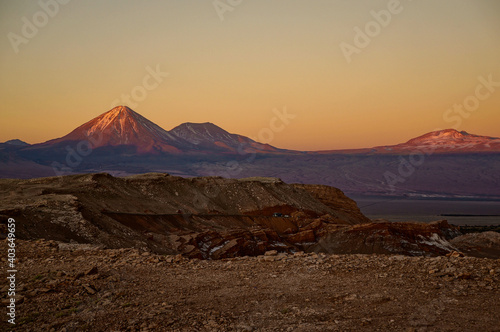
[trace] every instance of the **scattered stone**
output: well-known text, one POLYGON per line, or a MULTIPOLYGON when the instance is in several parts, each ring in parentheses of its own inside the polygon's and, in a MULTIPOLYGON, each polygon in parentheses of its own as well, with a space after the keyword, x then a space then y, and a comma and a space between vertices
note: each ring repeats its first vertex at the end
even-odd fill
POLYGON ((446 254, 446 257, 465 257, 465 255, 463 253, 455 251, 451 251, 450 253, 446 254))
POLYGON ((87 284, 83 284, 82 286, 88 293, 92 295, 96 294, 96 290, 91 286, 87 284))
MULTIPOLYGON (((31 246, 32 241, 16 240, 25 258, 18 263, 19 278, 18 289, 23 291, 19 309, 19 330, 69 331, 82 330, 105 331, 268 331, 321 331, 331 328, 335 330, 418 331, 429 329, 436 330, 462 330, 475 317, 481 318, 474 321, 474 330, 488 331, 497 329, 500 312, 500 260, 465 257, 416 257, 385 255, 337 255, 297 252, 293 254, 282 253, 279 248, 275 253, 253 257, 225 258, 221 260, 188 259, 182 256, 142 256, 142 251, 135 249, 100 249, 81 251, 61 250, 55 257, 52 247, 39 240, 38 246, 31 246), (163 263, 171 257, 171 263, 158 266, 154 261, 156 257, 163 263), (468 315, 456 315, 454 308, 459 308, 468 315), (44 259, 53 257, 53 264, 48 267, 44 259), (87 273, 98 266, 98 272, 87 273), (89 266, 81 275, 82 266, 89 266)), ((2 293, 1 305, 8 305, 6 293, 2 293)), ((10 330, 5 322, 0 322, 0 330, 10 330)), ((6 250, 6 241, 0 241, 0 250, 6 250)))
POLYGON ((275 256, 279 253, 275 250, 269 250, 271 251, 266 251, 264 255, 267 256, 275 256))

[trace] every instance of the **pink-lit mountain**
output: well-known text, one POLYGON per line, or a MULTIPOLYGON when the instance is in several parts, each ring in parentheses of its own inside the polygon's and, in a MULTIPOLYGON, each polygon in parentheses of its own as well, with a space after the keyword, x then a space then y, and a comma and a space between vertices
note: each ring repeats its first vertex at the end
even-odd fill
POLYGON ((184 123, 176 127, 169 132, 173 135, 187 141, 201 149, 206 148, 212 149, 216 147, 229 152, 238 153, 245 152, 249 153, 256 152, 265 153, 280 152, 280 150, 268 144, 262 144, 242 135, 232 134, 221 128, 211 123, 207 122, 208 123, 184 123))
MULTIPOLYGON (((237 154, 251 153, 272 154, 298 154, 303 152, 279 149, 268 144, 259 143, 245 136, 230 133, 212 123, 184 123, 168 131, 125 106, 118 106, 80 126, 63 137, 32 146, 33 149, 53 146, 63 142, 88 141, 92 144, 92 148, 126 146, 135 147, 138 154, 164 153, 173 154, 214 153, 237 154)), ((465 153, 488 152, 500 152, 500 138, 475 135, 453 129, 446 129, 425 134, 400 144, 360 149, 319 151, 305 154, 408 154, 419 151, 427 153, 465 153)))
POLYGON ((412 139, 405 143, 391 146, 384 146, 373 148, 379 152, 400 153, 410 153, 413 151, 420 151, 430 153, 458 153, 481 152, 489 152, 500 151, 500 138, 470 134, 465 131, 458 131, 454 129, 448 129, 444 130, 434 131, 412 139))
POLYGON ((334 153, 339 154, 403 154, 403 155, 421 152, 427 154, 431 154, 435 153, 442 154, 456 153, 454 154, 469 153, 479 153, 500 152, 500 138, 470 134, 465 131, 458 131, 454 129, 447 129, 430 132, 407 141, 407 142, 394 145, 378 146, 370 148, 354 149, 334 150, 330 150, 311 152, 313 154, 330 154, 334 153))
POLYGON ((267 144, 258 143, 247 137, 235 134, 231 134, 223 129, 211 123, 184 123, 169 131, 165 130, 136 112, 125 106, 118 106, 80 126, 65 136, 35 146, 34 149, 60 144, 64 142, 87 141, 91 144, 93 149, 101 147, 108 147, 127 146, 136 148, 137 153, 144 154, 168 153, 172 154, 217 152, 222 153, 245 153, 254 152, 267 153, 280 152, 281 150, 267 144))
POLYGON ((138 174, 149 172, 161 172, 183 176, 197 176, 214 175, 226 177, 247 177, 262 176, 279 177, 289 183, 306 183, 332 185, 352 194, 369 195, 405 195, 471 197, 490 197, 500 198, 500 138, 475 135, 450 129, 431 132, 400 144, 353 150, 338 150, 309 152, 285 150, 257 142, 247 137, 231 133, 211 123, 184 123, 168 131, 164 129, 125 106, 119 106, 78 127, 67 135, 44 143, 31 145, 6 143, 0 145, 0 177, 24 178, 98 172, 106 172, 116 175, 138 174), (420 151, 425 154, 424 158, 414 159, 411 155, 420 151))
POLYGON ((68 134, 60 138, 49 141, 43 144, 50 145, 66 141, 82 141, 87 140, 91 143, 93 148, 108 146, 130 145, 136 147, 138 153, 148 153, 159 152, 180 153, 182 147, 185 147, 186 142, 178 137, 171 134, 154 123, 125 106, 118 106, 80 126, 68 134))

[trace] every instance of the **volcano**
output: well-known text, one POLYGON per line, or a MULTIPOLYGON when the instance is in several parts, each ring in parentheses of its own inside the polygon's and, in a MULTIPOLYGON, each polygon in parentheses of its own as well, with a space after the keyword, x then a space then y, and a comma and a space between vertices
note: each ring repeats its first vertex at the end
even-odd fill
POLYGON ((118 106, 80 126, 68 134, 60 138, 48 141, 43 145, 52 145, 69 141, 89 141, 93 148, 108 146, 112 146, 127 145, 136 147, 138 153, 156 153, 161 152, 178 153, 192 145, 180 138, 171 134, 154 123, 125 106, 118 106))
POLYGON ((458 131, 454 129, 446 129, 444 130, 434 131, 409 140, 405 143, 391 146, 376 147, 377 152, 385 152, 408 153, 414 151, 423 151, 429 153, 464 153, 487 152, 500 152, 500 138, 470 134, 465 131, 458 131))
POLYGON ((169 131, 162 128, 126 106, 118 106, 80 126, 65 136, 39 144, 35 148, 65 144, 69 142, 76 142, 87 141, 91 144, 93 149, 103 147, 131 146, 136 148, 136 152, 140 154, 148 154, 167 153, 172 154, 195 153, 220 153, 229 154, 260 153, 277 153, 284 150, 278 149, 268 144, 262 144, 242 135, 232 134, 212 123, 184 123, 169 131))
POLYGON ((184 123, 176 127, 169 132, 170 133, 195 145, 200 149, 205 149, 222 151, 236 153, 250 153, 257 152, 264 153, 285 151, 284 150, 278 149, 268 144, 262 144, 242 135, 232 134, 212 123, 207 122, 205 123, 184 123))
POLYGON ((361 149, 306 152, 280 149, 225 130, 212 123, 184 123, 168 131, 125 106, 118 106, 78 127, 65 136, 39 144, 25 145, 16 141, 0 144, 0 177, 27 178, 84 173, 105 172, 118 176, 154 172, 167 173, 185 177, 202 176, 243 177, 278 177, 289 183, 309 183, 329 185, 340 188, 349 194, 383 196, 402 196, 407 195, 427 197, 479 197, 500 198, 500 138, 476 135, 453 129, 438 130, 410 139, 404 143, 361 149), (387 174, 397 181, 396 185, 389 183, 387 174))

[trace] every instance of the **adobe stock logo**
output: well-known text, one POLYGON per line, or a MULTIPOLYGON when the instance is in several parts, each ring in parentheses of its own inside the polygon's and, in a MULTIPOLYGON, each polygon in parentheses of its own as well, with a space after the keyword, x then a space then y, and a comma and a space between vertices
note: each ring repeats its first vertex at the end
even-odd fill
POLYGON ((64 165, 56 161, 52 162, 51 166, 56 176, 60 176, 72 174, 74 170, 83 162, 84 158, 89 156, 93 151, 102 141, 104 135, 106 131, 94 133, 88 136, 87 135, 87 139, 79 141, 76 146, 75 149, 68 144, 65 148, 67 152, 64 165))
POLYGON ((141 102, 145 100, 149 92, 159 87, 160 85, 169 74, 170 73, 161 71, 159 63, 154 69, 149 66, 145 68, 147 73, 142 80, 142 85, 138 85, 132 88, 130 94, 121 94, 120 98, 114 99, 110 106, 114 107, 118 105, 126 105, 132 108, 137 107, 139 102, 141 102))
POLYGON ((19 47, 22 44, 27 44, 39 33, 39 29, 43 28, 49 23, 50 19, 55 17, 60 12, 60 5, 67 5, 72 0, 41 0, 37 3, 41 9, 33 14, 30 21, 26 16, 21 17, 22 24, 21 33, 20 35, 13 32, 8 32, 7 37, 15 53, 18 54, 20 50, 19 47))
MULTIPOLYGON (((245 165, 253 162, 257 157, 258 153, 264 149, 264 146, 252 146, 247 141, 239 145, 237 151, 240 156, 246 156, 245 160, 238 160, 234 159, 224 163, 209 164, 209 169, 204 176, 221 176, 227 178, 237 178, 244 170, 245 165), (247 148, 253 148, 248 150, 247 148)), ((268 125, 260 129, 256 137, 251 137, 252 140, 265 144, 271 144, 275 137, 275 134, 283 131, 297 115, 289 113, 285 105, 281 111, 276 108, 271 111, 275 115, 270 118, 268 125)), ((193 206, 200 208, 207 208, 209 201, 208 197, 213 198, 218 196, 221 191, 220 187, 216 187, 213 192, 206 192, 204 196, 198 193, 193 198, 193 206)))
MULTIPOLYGON (((492 96, 500 86, 500 81, 494 81, 492 73, 486 78, 480 75, 477 79, 479 83, 476 86, 473 93, 464 98, 462 102, 454 104, 452 108, 447 109, 443 114, 443 119, 448 123, 453 123, 452 127, 458 129, 464 120, 470 117, 471 113, 479 109, 481 101, 484 101, 492 96)), ((399 156, 399 162, 396 174, 388 170, 384 174, 385 181, 392 193, 397 189, 396 184, 403 183, 415 173, 418 167, 423 165, 426 160, 435 152, 438 146, 429 145, 428 147, 416 149, 407 156, 399 156)), ((438 131, 443 129, 437 128, 433 131, 438 131)))
POLYGON ((220 20, 224 22, 224 14, 227 12, 231 12, 244 1, 242 0, 214 0, 212 4, 213 4, 214 8, 218 15, 220 20))
MULTIPOLYGON (((399 0, 390 0, 387 4, 387 9, 383 9, 379 11, 372 10, 370 13, 373 19, 365 24, 364 30, 357 26, 353 28, 355 34, 352 45, 342 41, 339 45, 342 52, 346 60, 350 64, 352 61, 352 56, 355 54, 360 54, 362 50, 369 46, 373 38, 374 38, 381 34, 382 30, 387 27, 392 22, 393 16, 400 14, 404 9, 399 0)), ((406 0, 411 1, 413 0, 406 0)))
POLYGON ((454 104, 452 108, 447 109, 443 114, 443 120, 449 123, 453 123, 452 128, 458 128, 462 125, 463 119, 469 118, 472 113, 479 109, 481 102, 486 100, 491 97, 491 95, 495 93, 496 89, 500 87, 500 81, 493 81, 493 74, 489 74, 487 79, 481 75, 477 79, 479 82, 474 89, 474 93, 467 96, 462 102, 463 103, 454 104))
POLYGON ((283 131, 297 115, 288 113, 286 106, 284 106, 282 112, 275 108, 272 111, 275 116, 271 118, 269 122, 269 126, 263 128, 258 132, 257 137, 251 137, 252 140, 257 141, 264 144, 270 144, 274 140, 275 134, 283 131))

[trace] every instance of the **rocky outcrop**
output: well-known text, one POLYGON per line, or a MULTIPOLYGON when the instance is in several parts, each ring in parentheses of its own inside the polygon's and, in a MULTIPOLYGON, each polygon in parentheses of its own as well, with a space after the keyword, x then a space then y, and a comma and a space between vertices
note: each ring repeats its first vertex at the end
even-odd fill
POLYGON ((152 173, 122 178, 114 177, 108 174, 89 174, 27 180, 0 179, 0 214, 4 223, 9 216, 17 220, 16 236, 23 239, 43 238, 67 242, 91 243, 110 248, 132 247, 147 248, 158 253, 170 254, 181 253, 189 257, 208 258, 222 258, 248 255, 255 256, 274 249, 284 252, 302 250, 304 245, 315 241, 328 224, 352 224, 366 221, 353 201, 333 190, 336 196, 329 200, 320 199, 309 190, 287 184, 276 178, 225 179, 220 177, 186 178, 177 177, 166 174, 152 173))
POLYGON ((383 254, 399 254, 413 256, 432 256, 445 255, 453 251, 457 251, 456 247, 448 241, 461 234, 458 228, 450 225, 445 221, 438 221, 429 224, 425 223, 403 222, 394 223, 388 222, 373 223, 350 226, 346 226, 334 232, 330 232, 323 237, 315 244, 308 249, 312 251, 340 254, 370 254, 374 253, 383 254))
POLYGON ((461 252, 465 253, 469 256, 485 258, 500 258, 500 233, 496 232, 488 231, 489 232, 476 233, 472 233, 461 236, 455 238, 450 241, 452 245, 459 249, 461 252))
POLYGON ((349 198, 339 189, 330 186, 322 185, 294 184, 294 187, 302 189, 310 193, 314 197, 335 211, 333 215, 335 217, 340 221, 347 221, 352 224, 361 222, 370 222, 370 220, 362 214, 355 201, 349 198))
MULTIPOLYGON (((308 252, 405 254, 413 256, 422 255, 445 255, 453 251, 470 252, 449 241, 461 233, 445 221, 428 224, 410 223, 373 223, 363 216, 355 203, 336 188, 310 185, 289 185, 276 178, 225 179, 216 177, 186 179, 165 174, 150 174, 121 178, 114 177, 108 174, 81 175, 27 180, 0 180, 0 221, 5 223, 9 217, 16 219, 16 237, 23 239, 35 239, 42 238, 66 242, 86 243, 108 248, 140 248, 163 254, 181 254, 187 257, 203 259, 218 259, 245 256, 257 256, 273 250, 279 253, 308 252)), ((494 250, 488 249, 488 253, 495 254, 494 250)))

